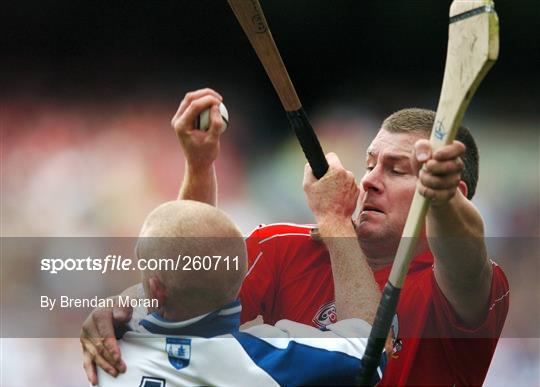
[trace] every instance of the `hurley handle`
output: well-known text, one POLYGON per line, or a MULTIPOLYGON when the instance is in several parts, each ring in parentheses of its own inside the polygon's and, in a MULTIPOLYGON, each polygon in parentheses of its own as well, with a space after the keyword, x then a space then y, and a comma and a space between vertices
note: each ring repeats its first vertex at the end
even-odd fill
POLYGON ((377 369, 386 341, 387 337, 396 309, 401 289, 393 286, 390 282, 387 282, 382 294, 381 300, 379 304, 374 322, 368 341, 367 347, 362 359, 362 363, 358 377, 358 383, 362 386, 369 386, 373 385, 373 371, 377 369))
POLYGON ((314 176, 319 179, 325 175, 329 167, 320 143, 311 125, 303 108, 301 108, 295 111, 287 111, 287 116, 291 126, 294 130, 304 153, 313 171, 314 176))

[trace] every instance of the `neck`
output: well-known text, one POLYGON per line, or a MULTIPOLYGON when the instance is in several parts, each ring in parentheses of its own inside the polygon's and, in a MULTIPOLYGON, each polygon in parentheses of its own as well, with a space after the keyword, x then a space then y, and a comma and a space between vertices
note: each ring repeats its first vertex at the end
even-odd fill
POLYGON ((213 305, 195 305, 184 305, 181 307, 177 305, 170 307, 165 306, 157 310, 161 317, 169 321, 174 322, 178 322, 188 320, 193 318, 199 316, 212 312, 216 309, 213 305))
MULTIPOLYGON (((178 322, 187 320, 210 313, 234 301, 236 298, 230 300, 226 299, 221 301, 213 301, 203 300, 200 298, 196 298, 191 302, 186 302, 173 304, 169 304, 166 300, 159 308, 153 309, 149 308, 148 312, 156 312, 163 318, 171 322, 178 322)), ((182 298, 186 300, 186 297, 182 298)))
MULTIPOLYGON (((361 247, 365 254, 367 263, 374 272, 392 265, 394 261, 399 243, 399 241, 390 244, 388 241, 372 241, 360 240, 361 247)), ((422 237, 418 241, 415 251, 414 256, 422 254, 430 250, 426 237, 422 237)))

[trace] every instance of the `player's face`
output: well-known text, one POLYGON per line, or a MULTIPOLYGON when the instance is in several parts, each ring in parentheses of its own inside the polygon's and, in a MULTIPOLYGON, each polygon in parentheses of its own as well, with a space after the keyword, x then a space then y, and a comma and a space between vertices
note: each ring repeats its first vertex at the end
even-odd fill
POLYGON ((395 246, 401 236, 417 181, 416 167, 413 161, 413 147, 415 142, 424 136, 414 133, 392 133, 381 129, 368 148, 366 158, 366 171, 361 181, 360 211, 355 221, 357 234, 361 241, 370 242, 385 242, 385 246, 395 246))

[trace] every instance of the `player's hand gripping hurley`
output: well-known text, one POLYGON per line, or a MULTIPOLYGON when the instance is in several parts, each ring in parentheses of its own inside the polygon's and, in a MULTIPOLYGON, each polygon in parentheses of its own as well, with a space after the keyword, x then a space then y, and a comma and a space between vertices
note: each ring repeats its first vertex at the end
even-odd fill
POLYGON ((301 104, 275 43, 258 0, 228 0, 229 4, 247 36, 251 44, 264 67, 287 113, 290 125, 294 130, 315 177, 322 178, 328 169, 328 164, 316 135, 301 104))
MULTIPOLYGON (((442 88, 430 140, 434 151, 445 145, 450 144, 454 139, 466 109, 479 84, 498 57, 499 45, 499 32, 498 19, 494 9, 494 3, 490 0, 454 0, 450 8, 449 33, 446 64, 442 88)), ((423 196, 416 190, 388 281, 384 289, 362 363, 359 378, 360 385, 370 385, 381 355, 397 305, 401 289, 423 225, 430 201, 423 196)))

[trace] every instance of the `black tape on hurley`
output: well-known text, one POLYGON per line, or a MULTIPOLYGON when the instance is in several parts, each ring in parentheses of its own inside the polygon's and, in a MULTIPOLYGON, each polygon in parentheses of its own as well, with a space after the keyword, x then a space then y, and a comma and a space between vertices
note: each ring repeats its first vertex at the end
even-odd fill
POLYGON ((383 291, 382 295, 370 335, 368 341, 367 347, 362 359, 362 363, 358 377, 358 384, 362 386, 369 386, 373 385, 374 376, 374 372, 379 365, 382 354, 393 317, 395 313, 401 289, 395 287, 388 281, 383 291))
POLYGON ((328 164, 319 141, 311 125, 303 108, 298 109, 300 110, 292 111, 287 111, 287 116, 291 126, 294 130, 307 160, 313 171, 314 176, 318 179, 324 176, 328 169, 328 164))

